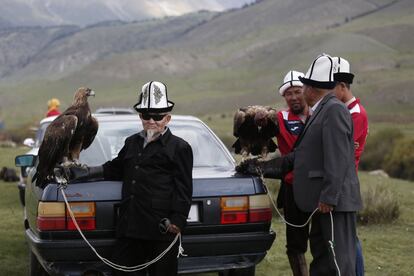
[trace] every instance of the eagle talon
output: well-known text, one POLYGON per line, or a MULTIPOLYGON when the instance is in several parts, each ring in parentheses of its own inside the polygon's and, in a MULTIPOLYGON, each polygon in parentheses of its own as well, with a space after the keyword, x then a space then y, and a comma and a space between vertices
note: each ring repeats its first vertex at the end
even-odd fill
POLYGON ((59 187, 63 187, 63 189, 66 189, 68 182, 66 173, 64 168, 55 168, 54 171, 54 176, 56 181, 59 185, 59 187))
POLYGON ((61 163, 62 168, 63 167, 70 167, 74 165, 76 165, 75 162, 67 160, 61 163))

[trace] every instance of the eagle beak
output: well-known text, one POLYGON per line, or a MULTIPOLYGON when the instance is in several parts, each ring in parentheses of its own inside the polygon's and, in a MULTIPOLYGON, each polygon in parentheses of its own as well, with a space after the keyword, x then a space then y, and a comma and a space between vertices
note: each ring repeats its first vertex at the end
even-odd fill
POLYGON ((91 89, 88 93, 88 96, 95 96, 95 92, 92 90, 91 89))

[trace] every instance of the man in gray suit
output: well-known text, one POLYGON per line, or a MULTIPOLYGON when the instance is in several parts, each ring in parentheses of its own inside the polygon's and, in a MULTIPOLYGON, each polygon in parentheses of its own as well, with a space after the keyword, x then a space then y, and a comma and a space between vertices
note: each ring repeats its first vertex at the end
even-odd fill
POLYGON ((332 58, 327 55, 320 55, 311 65, 306 75, 300 79, 304 85, 304 93, 305 99, 312 110, 312 114, 296 144, 295 149, 292 153, 294 180, 293 186, 295 202, 302 211, 310 213, 316 209, 320 210, 313 215, 310 236, 310 246, 313 260, 310 266, 310 275, 355 275, 356 243, 356 212, 362 208, 359 183, 356 173, 354 156, 353 123, 349 112, 345 105, 335 97, 332 91, 335 85, 333 77, 333 65, 332 58))
POLYGON ((331 57, 327 55, 322 55, 314 60, 305 76, 299 78, 304 85, 303 91, 306 102, 311 107, 312 113, 296 143, 292 152, 284 156, 265 161, 254 159, 244 161, 236 168, 239 172, 255 174, 258 166, 265 177, 280 178, 293 169, 293 194, 296 204, 300 210, 310 215, 316 211, 312 218, 310 234, 310 247, 313 259, 310 265, 310 276, 334 275, 345 276, 355 276, 356 248, 356 212, 362 208, 362 204, 359 183, 355 168, 353 130, 353 124, 350 113, 345 105, 334 96, 333 89, 335 85, 333 74, 333 62, 331 57))

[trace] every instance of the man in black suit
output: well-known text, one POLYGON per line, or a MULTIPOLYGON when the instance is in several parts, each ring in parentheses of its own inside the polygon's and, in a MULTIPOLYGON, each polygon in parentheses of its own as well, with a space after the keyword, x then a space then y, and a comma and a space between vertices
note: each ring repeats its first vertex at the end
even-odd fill
MULTIPOLYGON (((127 138, 123 147, 116 158, 98 167, 92 167, 70 168, 69 177, 71 179, 91 177, 122 181, 122 201, 120 205, 116 228, 117 240, 111 260, 117 264, 130 267, 145 263, 155 258, 169 246, 177 234, 181 232, 185 226, 192 200, 192 178, 193 156, 191 146, 184 140, 172 134, 167 125, 171 118, 170 112, 175 104, 168 100, 166 85, 160 82, 149 82, 143 86, 139 101, 134 107, 139 114, 144 130, 127 138), (166 219, 171 222, 166 226, 165 233, 160 232, 160 223, 166 219)), ((177 276, 178 263, 177 261, 178 247, 177 241, 165 256, 147 268, 150 276, 177 276)), ((130 273, 114 270, 114 275, 147 275, 146 269, 134 273, 130 273)))
POLYGON ((296 144, 295 150, 292 154, 294 171, 294 194, 295 202, 301 210, 310 214, 316 209, 320 211, 313 216, 310 234, 310 246, 313 260, 310 266, 310 275, 355 275, 356 233, 356 212, 362 208, 359 183, 355 169, 353 131, 352 119, 346 106, 336 98, 332 91, 335 85, 333 77, 333 65, 332 58, 327 55, 320 55, 311 65, 306 75, 299 79, 303 82, 305 99, 312 110, 312 114, 296 144))

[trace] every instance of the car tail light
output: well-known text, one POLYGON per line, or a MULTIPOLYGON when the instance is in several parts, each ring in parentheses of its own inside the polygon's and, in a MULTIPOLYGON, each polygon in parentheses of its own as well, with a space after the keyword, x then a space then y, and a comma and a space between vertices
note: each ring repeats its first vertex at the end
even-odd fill
MULTIPOLYGON (((61 202, 39 202, 38 208, 37 227, 39 231, 47 231, 70 230, 77 230, 66 208, 65 203, 61 202)), ((82 230, 92 230, 96 229, 95 210, 95 202, 71 202, 70 205, 79 226, 82 230)))
POLYGON ((272 212, 270 203, 269 198, 265 195, 252 195, 254 196, 232 197, 221 197, 221 224, 237 224, 251 222, 270 222, 272 218, 272 212))
POLYGON ((58 202, 39 202, 38 208, 37 227, 39 231, 60 230, 65 230, 66 225, 65 212, 65 207, 64 203, 58 202))
MULTIPOLYGON (((71 207, 71 209, 76 219, 77 224, 79 225, 80 229, 85 230, 93 230, 96 228, 95 221, 95 203, 93 202, 72 202, 74 203, 69 203, 71 207)), ((74 223, 70 216, 68 209, 66 213, 67 221, 67 229, 70 230, 76 230, 75 224, 74 223)))
POLYGON ((259 195, 249 196, 249 222, 256 222, 271 221, 272 217, 272 212, 271 205, 269 199, 269 197, 265 194, 263 195, 259 195))
POLYGON ((248 216, 248 196, 244 197, 225 197, 221 198, 221 224, 229 224, 246 223, 248 216))

